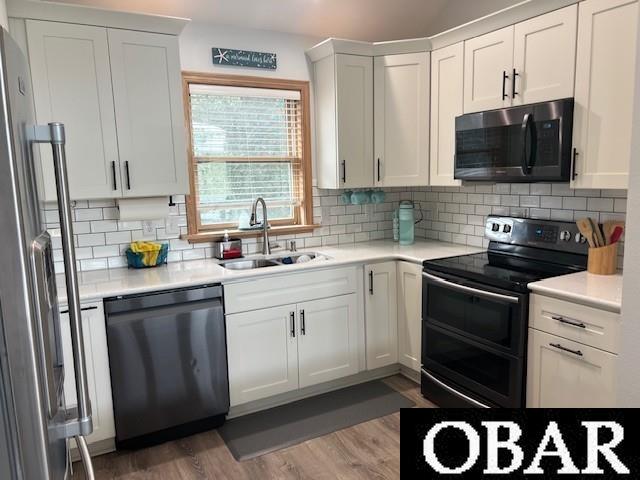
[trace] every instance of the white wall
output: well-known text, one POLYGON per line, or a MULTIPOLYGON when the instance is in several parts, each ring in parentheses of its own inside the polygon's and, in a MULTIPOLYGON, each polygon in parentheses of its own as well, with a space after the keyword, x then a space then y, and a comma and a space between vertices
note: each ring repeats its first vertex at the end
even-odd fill
POLYGON ((640 29, 639 32, 637 46, 636 71, 636 89, 634 100, 633 136, 631 155, 627 213, 627 219, 632 221, 626 222, 623 293, 623 300, 621 334, 621 345, 618 370, 618 405, 622 407, 640 407, 640 339, 640 273, 640 81, 640 29))
POLYGON ((6 4, 6 0, 0 0, 0 26, 8 30, 8 21, 6 4))
POLYGON ((522 2, 522 0, 476 0, 471 2, 458 0, 450 0, 438 15, 427 22, 428 26, 428 36, 434 35, 495 12, 522 2))

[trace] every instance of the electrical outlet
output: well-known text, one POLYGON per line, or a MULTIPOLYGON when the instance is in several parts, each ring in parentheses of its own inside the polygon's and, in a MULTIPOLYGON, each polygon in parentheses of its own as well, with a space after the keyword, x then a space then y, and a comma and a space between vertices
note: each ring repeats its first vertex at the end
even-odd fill
POLYGON ((175 216, 169 216, 165 221, 165 230, 166 234, 172 235, 176 235, 180 233, 179 219, 175 216))
POLYGON ((146 236, 150 236, 155 234, 155 226, 153 222, 154 221, 143 221, 142 223, 143 235, 146 236))

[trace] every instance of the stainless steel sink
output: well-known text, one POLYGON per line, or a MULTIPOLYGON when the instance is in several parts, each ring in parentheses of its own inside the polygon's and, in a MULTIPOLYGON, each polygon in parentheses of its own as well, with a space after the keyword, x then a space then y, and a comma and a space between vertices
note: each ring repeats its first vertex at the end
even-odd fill
POLYGON ((238 260, 222 262, 220 264, 223 268, 233 270, 245 270, 261 268, 277 266, 282 265, 274 260, 264 259, 258 259, 248 260, 244 260, 238 260))

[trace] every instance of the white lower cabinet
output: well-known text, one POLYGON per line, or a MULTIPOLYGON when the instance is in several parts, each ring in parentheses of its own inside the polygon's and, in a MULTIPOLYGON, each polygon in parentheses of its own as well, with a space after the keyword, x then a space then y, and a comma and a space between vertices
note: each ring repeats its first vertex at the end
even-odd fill
POLYGON ((294 326, 297 305, 294 304, 235 314, 226 316, 228 368, 231 406, 297 389, 298 385, 298 344, 294 326))
POLYGON ((230 403, 232 407, 358 373, 361 369, 360 360, 363 312, 356 274, 360 269, 349 267, 262 278, 225 286, 225 301, 230 403), (273 305, 284 302, 284 298, 290 302, 283 305, 273 305), (264 308, 255 308, 260 302, 264 308), (324 295, 330 295, 325 298, 317 298, 324 295))
POLYGON ((365 280, 367 287, 365 294, 365 325, 366 347, 366 363, 369 370, 397 363, 398 359, 398 339, 397 298, 396 275, 396 262, 385 262, 365 266, 365 280))
POLYGON ((527 382, 527 407, 555 408, 560 407, 582 408, 593 407, 615 407, 615 386, 617 355, 533 329, 529 329, 528 373, 527 382))
POLYGON ((539 407, 543 408, 564 407, 584 408, 589 407, 615 407, 616 373, 620 318, 619 314, 533 293, 530 300, 529 323, 527 389, 527 407, 539 407))
POLYGON ((298 333, 298 360, 299 384, 301 388, 329 381, 354 374, 358 372, 357 305, 357 294, 352 294, 302 303, 297 305, 298 319, 297 325, 298 333))
POLYGON ((397 283, 398 329, 398 359, 399 363, 415 371, 420 371, 421 363, 422 293, 422 265, 406 262, 397 262, 397 283))
MULTIPOLYGON (((106 334, 106 327, 102 302, 83 304, 81 312, 89 394, 92 409, 93 433, 86 438, 89 444, 115 437, 114 417, 106 334)), ((60 318, 62 348, 65 368, 64 391, 64 396, 67 409, 77 405, 77 400, 69 319, 68 313, 61 313, 60 318)), ((61 312, 67 312, 65 307, 61 312)))

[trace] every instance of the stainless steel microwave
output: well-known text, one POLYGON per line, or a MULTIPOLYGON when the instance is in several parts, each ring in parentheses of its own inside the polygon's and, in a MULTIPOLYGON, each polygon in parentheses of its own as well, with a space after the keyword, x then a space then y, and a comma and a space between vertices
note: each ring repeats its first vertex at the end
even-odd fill
POLYGON ((565 182, 570 180, 573 160, 572 156, 573 98, 463 115, 455 118, 456 136, 455 163, 454 178, 468 181, 519 182, 565 182))

